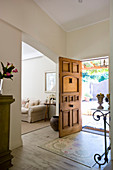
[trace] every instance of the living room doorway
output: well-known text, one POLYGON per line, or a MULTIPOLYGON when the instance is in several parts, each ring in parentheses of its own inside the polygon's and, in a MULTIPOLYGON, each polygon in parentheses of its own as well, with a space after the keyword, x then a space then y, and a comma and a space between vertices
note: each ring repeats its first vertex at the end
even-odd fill
POLYGON ((50 122, 49 119, 56 114, 56 108, 54 104, 50 106, 48 111, 47 112, 47 107, 44 103, 51 98, 51 95, 54 100, 55 103, 56 96, 56 92, 55 88, 56 84, 56 63, 54 62, 46 56, 31 46, 24 42, 22 42, 22 82, 21 86, 22 88, 22 92, 21 96, 22 96, 21 102, 22 100, 21 107, 21 134, 25 134, 30 132, 50 126, 50 122), (48 116, 45 121, 45 115, 48 116))
MULTIPOLYGON (((108 57, 104 57, 88 60, 86 62, 86 60, 82 62, 82 101, 81 105, 82 115, 82 125, 83 129, 89 129, 103 131, 104 127, 103 119, 101 117, 100 121, 95 121, 93 118, 93 112, 95 112, 91 109, 95 109, 99 107, 98 101, 96 96, 101 93, 104 94, 103 107, 106 108, 108 107, 108 102, 105 101, 107 94, 109 94, 109 57, 107 56, 108 57)), ((109 131, 109 127, 107 124, 107 131, 109 131)), ((107 117, 107 121, 109 122, 109 117, 107 117)))

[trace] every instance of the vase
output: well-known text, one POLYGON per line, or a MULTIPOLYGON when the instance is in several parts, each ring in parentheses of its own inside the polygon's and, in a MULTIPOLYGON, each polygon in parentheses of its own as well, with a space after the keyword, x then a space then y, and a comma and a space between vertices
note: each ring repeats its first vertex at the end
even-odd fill
POLYGON ((99 96, 97 97, 99 106, 98 105, 97 109, 103 109, 105 107, 102 106, 103 102, 103 98, 105 98, 103 96, 99 96))
POLYGON ((0 79, 0 95, 2 95, 3 87, 3 79, 0 79))
POLYGON ((50 124, 54 131, 59 131, 59 116, 53 116, 50 120, 50 124))

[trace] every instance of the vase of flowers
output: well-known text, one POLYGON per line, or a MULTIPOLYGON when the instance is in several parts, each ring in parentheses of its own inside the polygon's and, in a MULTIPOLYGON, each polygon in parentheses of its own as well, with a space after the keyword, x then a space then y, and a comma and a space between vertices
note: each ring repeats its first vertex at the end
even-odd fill
POLYGON ((101 94, 97 94, 97 96, 96 96, 98 100, 99 105, 98 108, 99 109, 103 109, 105 107, 102 106, 103 102, 104 94, 100 93, 101 94))
POLYGON ((51 94, 49 97, 49 102, 51 103, 55 103, 56 98, 54 94, 51 94))
POLYGON ((4 65, 1 61, 1 65, 0 78, 0 96, 2 94, 3 86, 3 79, 6 78, 13 80, 13 73, 17 73, 18 71, 12 63, 7 62, 7 64, 5 67, 4 65))

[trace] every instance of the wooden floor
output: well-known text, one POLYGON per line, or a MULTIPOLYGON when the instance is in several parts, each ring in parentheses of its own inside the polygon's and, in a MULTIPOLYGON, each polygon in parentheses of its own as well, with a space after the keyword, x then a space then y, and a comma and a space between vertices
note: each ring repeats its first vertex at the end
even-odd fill
MULTIPOLYGON (((53 131, 51 128, 52 127, 45 127, 44 129, 44 133, 42 133, 43 131, 43 129, 39 130, 23 135, 22 134, 23 146, 13 150, 12 155, 14 156, 13 161, 13 167, 9 169, 11 170, 86 170, 91 169, 78 163, 70 160, 63 157, 50 152, 42 149, 37 146, 39 146, 50 141, 55 139, 58 138, 58 132, 53 131)), ((96 167, 92 169, 99 169, 98 166, 94 166, 96 167)))

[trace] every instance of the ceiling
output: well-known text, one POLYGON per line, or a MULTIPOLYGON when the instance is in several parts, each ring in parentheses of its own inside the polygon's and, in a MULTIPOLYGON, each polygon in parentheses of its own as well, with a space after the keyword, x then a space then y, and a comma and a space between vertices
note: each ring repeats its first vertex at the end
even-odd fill
POLYGON ((109 19, 110 13, 110 0, 82 0, 82 2, 79 2, 79 0, 34 0, 40 8, 44 11, 60 26, 67 32, 68 32, 90 25, 103 21, 109 19))
POLYGON ((33 58, 34 58, 45 56, 43 54, 38 51, 34 48, 27 44, 23 42, 22 43, 22 60, 26 60, 27 58, 27 60, 33 58))

